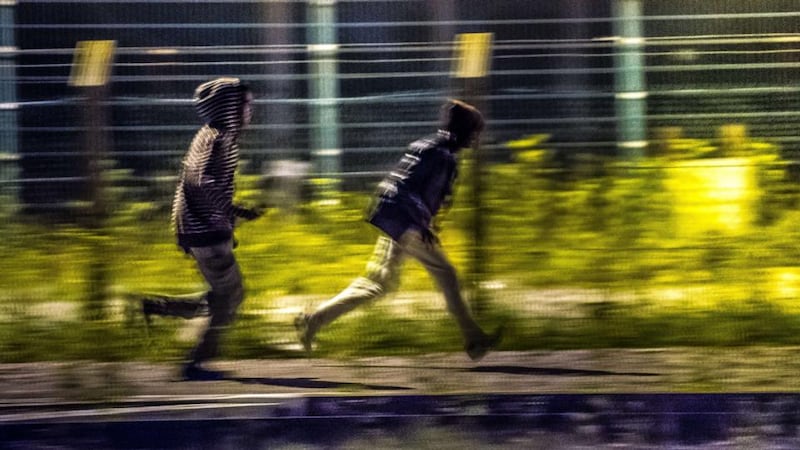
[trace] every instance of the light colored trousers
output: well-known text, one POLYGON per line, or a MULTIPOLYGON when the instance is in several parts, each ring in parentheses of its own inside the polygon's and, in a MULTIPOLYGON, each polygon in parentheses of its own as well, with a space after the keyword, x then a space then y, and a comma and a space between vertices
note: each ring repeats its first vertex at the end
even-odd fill
POLYGON ((233 252, 233 241, 229 240, 219 244, 203 247, 193 247, 189 249, 210 288, 205 297, 208 304, 210 319, 207 327, 199 342, 190 355, 190 359, 195 362, 201 362, 217 356, 219 349, 219 343, 222 332, 233 322, 238 308, 243 301, 244 295, 242 276, 233 252))
POLYGON ((418 260, 433 278, 444 295, 448 310, 456 321, 467 344, 481 341, 486 335, 475 321, 462 297, 456 271, 443 252, 439 245, 424 242, 420 232, 412 229, 404 233, 398 242, 386 236, 382 236, 378 239, 372 256, 367 265, 365 275, 354 280, 348 287, 335 297, 320 305, 308 318, 309 333, 313 336, 321 328, 346 313, 370 301, 380 298, 397 287, 401 268, 404 257, 408 255, 418 260))

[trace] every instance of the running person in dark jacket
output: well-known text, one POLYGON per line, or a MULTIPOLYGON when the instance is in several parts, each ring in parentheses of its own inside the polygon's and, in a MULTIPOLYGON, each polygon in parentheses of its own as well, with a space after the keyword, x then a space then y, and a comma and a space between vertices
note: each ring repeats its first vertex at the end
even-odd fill
POLYGON ((443 252, 432 226, 433 219, 451 195, 457 172, 456 154, 463 148, 470 147, 485 124, 478 109, 459 101, 449 101, 442 107, 443 117, 441 129, 434 135, 413 142, 395 168, 379 185, 375 201, 367 221, 385 233, 378 240, 364 276, 357 278, 344 291, 321 305, 311 314, 302 313, 294 320, 298 336, 306 351, 311 350, 314 337, 319 330, 342 315, 365 303, 383 296, 396 285, 404 255, 410 255, 419 261, 436 281, 446 300, 448 310, 457 322, 462 334, 466 351, 472 360, 480 360, 499 340, 501 334, 487 335, 475 321, 462 297, 456 271, 443 252))
POLYGON ((198 114, 206 123, 196 134, 185 157, 173 203, 172 220, 177 236, 178 245, 195 260, 210 289, 198 299, 158 298, 146 299, 143 306, 146 316, 150 314, 171 315, 186 317, 208 314, 210 318, 208 326, 183 369, 184 379, 205 379, 218 378, 221 374, 202 368, 202 363, 218 355, 220 335, 231 324, 244 297, 242 277, 233 252, 234 243, 233 232, 236 218, 251 220, 261 216, 259 211, 233 204, 234 176, 239 161, 238 140, 240 132, 249 124, 252 114, 252 92, 236 78, 220 78, 200 85, 194 93, 194 101, 198 114))

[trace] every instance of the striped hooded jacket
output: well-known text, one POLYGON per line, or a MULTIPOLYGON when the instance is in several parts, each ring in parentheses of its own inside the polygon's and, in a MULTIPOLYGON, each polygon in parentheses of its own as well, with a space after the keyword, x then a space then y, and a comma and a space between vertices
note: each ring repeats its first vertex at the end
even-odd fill
POLYGON ((243 112, 247 89, 237 78, 221 78, 201 84, 195 91, 194 100, 196 111, 206 124, 195 134, 184 160, 173 203, 172 222, 177 235, 178 243, 187 252, 189 248, 214 245, 232 238, 235 217, 245 217, 250 211, 233 204, 234 176, 239 161, 238 138, 243 125, 243 112))

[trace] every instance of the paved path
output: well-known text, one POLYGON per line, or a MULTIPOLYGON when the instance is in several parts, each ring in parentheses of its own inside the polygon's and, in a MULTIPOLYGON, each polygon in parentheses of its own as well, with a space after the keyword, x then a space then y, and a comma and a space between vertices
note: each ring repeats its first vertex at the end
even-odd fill
POLYGON ((0 365, 0 448, 409 448, 609 448, 800 448, 800 386, 796 348, 670 348, 646 350, 495 352, 476 365, 461 354, 435 354, 412 357, 388 357, 347 360, 303 359, 220 361, 215 366, 230 373, 226 380, 210 382, 177 382, 177 368, 173 364, 68 362, 0 365))
POLYGON ((504 352, 491 353, 479 363, 474 363, 461 353, 432 354, 412 357, 382 357, 351 359, 274 359, 215 362, 214 367, 226 371, 229 376, 226 380, 209 382, 179 382, 175 364, 135 362, 115 363, 80 362, 0 364, 0 390, 3 404, 48 402, 116 400, 149 396, 209 394, 375 395, 512 394, 593 393, 654 393, 677 392, 713 393, 762 392, 800 392, 800 348, 743 347, 739 348, 688 348, 504 352))

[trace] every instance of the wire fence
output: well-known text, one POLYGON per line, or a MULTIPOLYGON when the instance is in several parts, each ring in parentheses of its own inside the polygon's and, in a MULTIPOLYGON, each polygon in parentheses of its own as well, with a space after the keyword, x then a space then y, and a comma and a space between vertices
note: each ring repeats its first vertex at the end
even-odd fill
MULTIPOLYGON (((734 304, 734 321, 753 311, 756 322, 775 311, 753 300, 767 300, 795 314, 800 284, 797 208, 800 203, 800 17, 796 0, 572 0, 566 3, 540 0, 25 0, 0 2, 0 194, 4 194, 0 211, 9 244, 0 250, 0 306, 27 308, 30 300, 83 302, 90 318, 131 290, 174 291, 203 287, 190 261, 178 260, 167 218, 182 157, 200 124, 190 100, 196 85, 219 76, 241 77, 256 93, 254 120, 241 138, 241 180, 260 180, 257 196, 268 192, 297 214, 243 228, 237 257, 248 274, 248 307, 276 315, 275 322, 288 325, 299 300, 281 295, 330 295, 361 268, 369 246, 357 225, 355 194, 328 209, 307 200, 328 181, 343 192, 371 190, 412 140, 435 130, 439 105, 449 97, 462 97, 480 106, 488 120, 480 152, 464 153, 458 195, 443 237, 476 307, 484 291, 521 318, 538 318, 559 303, 616 331, 617 304, 642 299, 630 317, 637 323, 660 305, 682 304, 689 312, 734 304), (114 41, 109 82, 99 87, 74 86, 77 45, 87 41, 114 41), (458 37, 486 32, 492 36, 487 72, 476 78, 458 76, 464 52, 458 37), (100 227, 88 220, 99 207, 117 208, 100 227), (479 155, 484 155, 484 184, 473 183, 479 155), (101 205, 103 188, 117 200, 101 205), (267 185, 281 176, 291 180, 267 185)), ((403 281, 413 292, 432 289, 412 265, 403 281)), ((437 297, 421 302, 419 318, 441 309, 437 297)), ((264 333, 263 321, 250 316, 248 333, 264 333)))
POLYGON ((666 129, 669 136, 717 140, 719 127, 733 123, 745 125, 749 137, 779 144, 786 158, 793 159, 800 145, 796 132, 800 116, 800 94, 797 55, 800 50, 800 15, 790 1, 722 1, 707 5, 692 1, 579 1, 557 6, 543 1, 480 2, 471 0, 423 1, 195 1, 191 2, 33 0, 4 4, 3 47, 2 97, 0 101, 4 155, 21 170, 4 178, 4 185, 19 187, 23 204, 55 204, 79 196, 81 182, 87 175, 79 157, 86 152, 81 137, 87 127, 81 120, 82 94, 68 85, 77 40, 111 39, 117 43, 108 97, 103 102, 109 113, 108 123, 94 124, 110 135, 109 155, 117 167, 132 170, 137 177, 163 177, 176 172, 182 153, 197 125, 189 98, 195 85, 215 76, 238 76, 257 91, 256 118, 242 145, 248 171, 266 172, 272 161, 288 159, 310 162, 313 172, 331 172, 317 161, 319 150, 335 150, 334 175, 346 180, 378 177, 408 142, 434 128, 437 104, 461 92, 453 74, 456 34, 472 32, 493 32, 491 67, 483 90, 472 93, 486 109, 490 125, 484 145, 502 153, 506 143, 533 133, 550 135, 547 147, 569 155, 618 153, 621 139, 618 125, 628 119, 620 114, 620 74, 635 69, 644 81, 634 99, 650 150, 666 129), (338 122, 326 125, 315 119, 315 110, 331 104, 338 122), (629 53, 632 41, 639 67, 623 67, 619 59, 629 53), (321 131, 333 139, 336 149, 318 148, 321 131), (327 99, 313 92, 322 82, 332 88, 333 97, 327 99), (621 36, 622 25, 637 23, 637 36, 621 36), (639 10, 626 16, 620 12, 624 3, 635 3, 639 10), (332 52, 321 57, 318 44, 327 45, 332 52), (331 63, 327 69, 319 69, 321 59, 331 63))

